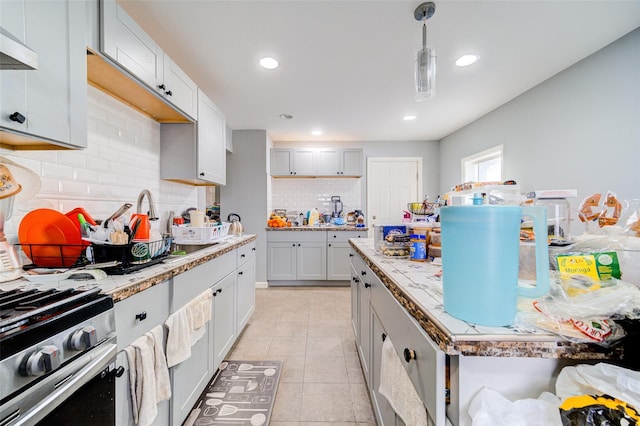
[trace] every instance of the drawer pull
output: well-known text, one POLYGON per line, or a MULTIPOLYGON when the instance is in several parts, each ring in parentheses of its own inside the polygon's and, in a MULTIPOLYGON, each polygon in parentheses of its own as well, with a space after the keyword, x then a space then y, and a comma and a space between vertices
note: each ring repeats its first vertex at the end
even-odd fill
POLYGON ((383 342, 386 340, 387 336, 385 333, 382 333, 381 338, 383 342))
POLYGON ((217 292, 218 294, 222 292, 222 289, 217 289, 217 292))
POLYGON ((404 351, 404 358, 407 363, 408 363, 412 360, 415 360, 416 358, 416 354, 414 350, 413 349, 405 348, 404 351))
POLYGON ((239 275, 243 275, 243 272, 241 271, 238 272, 239 275))
POLYGON ((370 288, 371 286, 371 284, 365 282, 364 286, 366 287, 364 288, 370 288))
POLYGON ((361 275, 364 276, 366 275, 366 271, 361 271, 361 275))
POLYGON ((136 314, 135 318, 140 321, 144 321, 147 317, 147 315, 146 311, 139 312, 141 313, 136 314))
POLYGON ((252 252, 253 250, 255 253, 256 248, 254 248, 256 247, 252 248, 252 252))
POLYGON ((353 257, 353 254, 351 253, 349 253, 349 257, 353 257))

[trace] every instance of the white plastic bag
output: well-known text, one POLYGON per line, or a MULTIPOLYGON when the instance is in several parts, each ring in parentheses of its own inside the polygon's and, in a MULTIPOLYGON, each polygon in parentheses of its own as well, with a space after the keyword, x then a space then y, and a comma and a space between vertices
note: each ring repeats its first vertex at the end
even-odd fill
POLYGON ((473 426, 562 426, 558 407, 560 403, 555 396, 545 392, 537 399, 525 399, 512 402, 494 390, 484 386, 476 395, 470 403, 469 410, 473 426))
POLYGON ((599 395, 606 394, 631 405, 637 409, 640 407, 640 372, 635 371, 605 363, 601 363, 594 365, 581 364, 571 367, 563 367, 556 381, 556 395, 563 400, 571 396, 585 395, 599 395))

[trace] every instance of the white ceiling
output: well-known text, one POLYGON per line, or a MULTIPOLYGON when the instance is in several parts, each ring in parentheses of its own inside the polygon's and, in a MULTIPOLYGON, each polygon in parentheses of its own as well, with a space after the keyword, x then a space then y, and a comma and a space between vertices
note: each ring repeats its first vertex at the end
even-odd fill
POLYGON ((225 112, 228 125, 233 129, 267 129, 274 141, 352 141, 439 140, 640 26, 640 0, 559 1, 464 1, 448 0, 436 1, 436 14, 427 21, 428 44, 435 48, 437 59, 436 97, 419 103, 414 98, 413 65, 416 51, 421 47, 422 24, 413 17, 414 10, 422 1, 352 1, 338 0, 248 1, 166 0, 158 1, 118 0, 131 15, 225 112), (466 68, 455 67, 454 62, 461 54, 477 53, 481 60, 466 68), (274 56, 280 63, 280 68, 271 71, 262 69, 257 62, 262 56, 274 56), (404 122, 401 117, 409 114, 418 116, 414 122, 404 122), (294 120, 281 120, 279 114, 293 114, 294 120), (311 129, 322 129, 323 136, 311 136, 311 129))

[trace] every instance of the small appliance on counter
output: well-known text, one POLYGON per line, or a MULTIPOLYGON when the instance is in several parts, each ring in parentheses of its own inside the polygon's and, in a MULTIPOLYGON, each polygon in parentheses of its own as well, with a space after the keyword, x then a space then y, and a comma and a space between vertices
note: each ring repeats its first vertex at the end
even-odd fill
POLYGON ((333 218, 336 218, 341 217, 342 212, 344 207, 340 196, 331 196, 332 212, 331 214, 333 218))

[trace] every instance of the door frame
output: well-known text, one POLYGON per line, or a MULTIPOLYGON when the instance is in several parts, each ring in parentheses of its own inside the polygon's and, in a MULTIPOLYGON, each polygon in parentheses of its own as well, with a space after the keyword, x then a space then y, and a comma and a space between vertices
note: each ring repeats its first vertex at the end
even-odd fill
POLYGON ((366 187, 367 223, 372 224, 370 225, 368 235, 370 239, 373 235, 373 222, 370 214, 371 210, 370 199, 371 201, 370 192, 370 187, 371 177, 370 175, 373 163, 385 163, 400 162, 415 161, 417 165, 417 171, 416 176, 417 182, 417 197, 420 198, 423 190, 423 157, 418 156, 416 157, 367 157, 367 180, 366 187))

